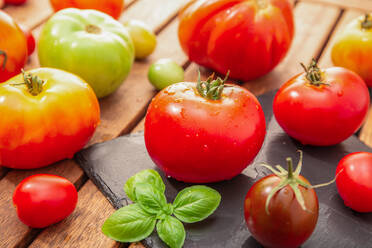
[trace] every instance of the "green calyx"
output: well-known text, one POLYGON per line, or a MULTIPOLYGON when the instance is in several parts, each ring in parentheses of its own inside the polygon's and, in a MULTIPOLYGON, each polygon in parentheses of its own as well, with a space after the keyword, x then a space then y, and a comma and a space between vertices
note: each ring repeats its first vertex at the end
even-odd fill
POLYGON ((223 81, 220 77, 216 77, 218 78, 214 80, 214 72, 211 76, 210 75, 206 81, 201 81, 200 75, 200 71, 198 71, 198 75, 197 88, 199 94, 203 97, 209 100, 219 100, 221 99, 223 90, 225 85, 224 85, 229 75, 229 70, 224 78, 223 81))
POLYGON ((7 54, 4 52, 6 51, 0 50, 0 57, 2 55, 4 57, 3 64, 2 63, 1 67, 4 71, 6 65, 7 59, 7 54))
POLYGON ((26 73, 23 69, 22 72, 24 80, 24 83, 21 83, 26 85, 28 90, 31 95, 36 96, 42 92, 43 90, 43 86, 45 82, 38 77, 30 73, 26 73))
POLYGON ((304 69, 306 74, 306 78, 309 82, 312 85, 317 86, 326 85, 330 85, 328 84, 323 82, 323 80, 322 76, 323 72, 321 70, 318 66, 317 61, 314 59, 312 59, 312 61, 308 67, 307 67, 302 63, 300 63, 301 65, 304 69))
POLYGON ((262 166, 268 169, 273 172, 276 176, 280 178, 280 181, 278 185, 274 187, 267 197, 265 205, 265 210, 268 215, 270 214, 269 209, 269 205, 271 200, 275 195, 278 192, 282 189, 288 186, 292 189, 298 202, 303 210, 307 212, 307 210, 303 196, 299 187, 303 187, 307 189, 316 188, 326 186, 333 183, 337 179, 335 178, 329 182, 323 184, 315 185, 311 185, 307 183, 299 178, 302 167, 303 155, 302 151, 299 151, 300 157, 298 164, 295 170, 293 172, 293 167, 292 158, 288 158, 286 159, 288 167, 288 172, 280 165, 276 165, 276 170, 271 166, 266 164, 262 164, 262 166))
POLYGON ((370 18, 369 14, 367 13, 366 12, 364 20, 361 23, 361 28, 364 29, 371 29, 372 27, 372 20, 370 18))

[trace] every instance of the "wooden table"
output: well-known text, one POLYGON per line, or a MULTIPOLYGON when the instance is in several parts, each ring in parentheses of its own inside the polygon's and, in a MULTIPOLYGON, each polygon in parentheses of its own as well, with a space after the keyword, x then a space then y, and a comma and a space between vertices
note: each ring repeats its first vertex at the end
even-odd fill
MULTIPOLYGON (((45 168, 30 171, 12 170, 0 167, 0 247, 8 248, 13 247, 120 247, 123 246, 107 238, 100 231, 102 223, 114 210, 110 204, 73 160, 65 160, 45 168), (45 229, 31 229, 20 222, 12 205, 12 194, 17 184, 26 177, 38 173, 47 173, 59 175, 67 178, 74 183, 79 192, 79 199, 77 207, 73 214, 62 222, 45 229)), ((132 70, 126 82, 112 95, 100 101, 101 111, 101 123, 89 145, 109 140, 124 134, 138 131, 143 129, 143 120, 147 106, 156 92, 147 79, 147 71, 150 64, 157 59, 167 57, 175 60, 184 67, 186 80, 195 80, 198 66, 190 62, 180 48, 177 37, 178 20, 177 15, 178 11, 186 4, 188 0, 126 0, 126 7, 120 21, 131 19, 139 19, 147 23, 157 35, 158 45, 155 52, 147 60, 135 62, 132 70)), ((330 48, 336 34, 341 31, 350 20, 368 10, 372 12, 372 0, 301 0, 295 2, 294 10, 296 27, 295 37, 288 55, 273 72, 257 80, 240 83, 257 95, 270 90, 277 88, 293 75, 302 71, 299 62, 309 63, 312 58, 319 59, 321 66, 325 67, 333 65, 330 59, 330 48)), ((2 8, 20 24, 31 30, 37 39, 44 22, 53 14, 48 0, 28 0, 28 4, 21 6, 6 6, 2 8)), ((360 133, 360 139, 372 146, 372 116, 371 111, 360 133)), ((38 67, 37 53, 33 53, 25 69, 38 67)), ((209 75, 210 71, 202 69, 203 76, 209 75)), ((132 244, 133 247, 141 244, 132 244)))

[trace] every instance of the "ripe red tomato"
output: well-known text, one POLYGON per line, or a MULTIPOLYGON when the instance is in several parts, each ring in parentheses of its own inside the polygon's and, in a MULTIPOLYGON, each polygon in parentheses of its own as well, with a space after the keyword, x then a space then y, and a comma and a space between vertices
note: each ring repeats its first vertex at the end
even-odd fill
POLYGON ((112 16, 113 18, 118 19, 120 16, 123 10, 124 6, 124 0, 50 0, 50 2, 54 10, 57 11, 67 8, 92 9, 98 10, 112 16))
POLYGON ((369 92, 364 82, 358 75, 351 71, 343 68, 334 67, 323 70, 319 69, 315 61, 306 69, 308 73, 303 73, 296 76, 291 79, 281 87, 274 98, 273 107, 274 114, 277 121, 287 134, 305 144, 321 146, 325 146, 337 144, 351 136, 362 124, 366 116, 369 106, 369 92))
POLYGON ((23 4, 27 2, 27 0, 5 0, 5 3, 8 4, 19 5, 23 4))
POLYGON ((260 1, 248 0, 195 0, 180 13, 180 22, 178 32, 179 40, 184 51, 189 57, 193 61, 199 64, 211 68, 225 75, 230 70, 230 76, 237 79, 246 80, 254 79, 269 72, 283 59, 289 48, 294 35, 294 23, 292 9, 292 5, 289 0, 264 0, 260 1))
POLYGON ((244 204, 244 210, 246 222, 249 230, 254 238, 267 248, 297 248, 309 238, 315 229, 318 217, 319 208, 318 199, 314 189, 301 186, 301 184, 311 185, 307 179, 300 175, 301 165, 297 173, 292 171, 291 165, 287 173, 282 173, 278 171, 271 175, 265 177, 256 182, 247 193, 244 204), (303 200, 303 206, 299 203, 303 200), (297 195, 294 189, 298 190, 297 195))
POLYGON ((73 184, 66 179, 58 176, 45 174, 38 174, 26 178, 15 189, 13 196, 13 203, 16 208, 17 214, 20 220, 27 225, 34 228, 43 228, 56 223, 64 219, 72 213, 76 206, 78 198, 77 192, 73 184))
POLYGON ((0 39, 0 83, 1 83, 7 80, 11 77, 16 75, 20 73, 27 60, 27 42, 25 37, 22 31, 10 16, 4 12, 0 10, 0 37, 7 37, 0 39))
POLYGON ((234 85, 228 85, 224 86, 224 82, 219 78, 211 82, 211 78, 205 82, 194 83, 190 82, 183 82, 174 84, 164 89, 154 97, 148 109, 145 124, 145 139, 147 150, 153 161, 168 175, 178 180, 187 182, 198 183, 214 182, 229 179, 239 174, 254 158, 262 146, 266 131, 264 115, 260 104, 254 95, 244 88, 234 85))
POLYGON ((34 52, 35 48, 35 39, 31 31, 32 30, 27 30, 26 28, 22 27, 21 28, 26 38, 27 42, 27 46, 28 56, 29 56, 34 52))
POLYGON ((348 155, 343 158, 339 163, 336 170, 336 176, 337 174, 336 182, 339 194, 344 201, 345 205, 351 208, 356 211, 361 212, 372 212, 372 153, 366 152, 356 152, 348 155))

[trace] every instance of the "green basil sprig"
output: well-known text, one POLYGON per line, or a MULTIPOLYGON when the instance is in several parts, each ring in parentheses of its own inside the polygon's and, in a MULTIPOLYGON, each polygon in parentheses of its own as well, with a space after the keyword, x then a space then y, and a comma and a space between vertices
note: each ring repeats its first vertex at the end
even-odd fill
POLYGON ((182 248, 186 235, 182 222, 189 223, 193 223, 203 220, 212 214, 220 204, 221 198, 220 194, 215 190, 209 187, 199 185, 188 187, 179 192, 174 201, 173 204, 167 203, 165 195, 165 186, 163 180, 155 170, 149 169, 140 172, 130 178, 125 184, 124 189, 127 195, 134 203, 119 209, 110 216, 105 222, 102 227, 102 232, 107 236, 117 241, 124 242, 135 242, 144 239, 150 235, 156 227, 158 235, 170 248, 182 248))

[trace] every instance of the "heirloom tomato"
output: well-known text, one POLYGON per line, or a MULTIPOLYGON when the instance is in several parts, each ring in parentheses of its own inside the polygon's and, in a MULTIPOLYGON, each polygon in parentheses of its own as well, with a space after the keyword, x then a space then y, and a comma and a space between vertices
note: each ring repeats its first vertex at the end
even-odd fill
POLYGON ((372 18, 368 13, 364 17, 362 16, 353 20, 350 24, 348 24, 341 34, 337 36, 336 40, 332 49, 331 57, 334 65, 344 67, 349 69, 359 74, 365 81, 368 86, 372 86, 372 18))
POLYGON ((13 203, 16 208, 17 214, 20 220, 27 225, 34 228, 43 228, 56 223, 64 219, 72 213, 76 206, 78 198, 77 192, 73 184, 65 178, 53 175, 43 174, 38 174, 26 178, 17 186, 13 195, 13 203))
POLYGON ((57 11, 67 8, 90 9, 94 9, 105 13, 111 16, 117 20, 120 16, 123 10, 124 4, 124 0, 50 0, 50 2, 54 10, 57 11))
POLYGON ((344 201, 345 205, 356 211, 361 212, 372 212, 372 153, 368 152, 356 152, 348 155, 343 158, 339 163, 337 167, 336 174, 337 175, 336 182, 339 194, 344 201))
POLYGON ((273 109, 276 120, 288 135, 298 140, 305 145, 329 146, 337 144, 345 140, 358 130, 366 116, 369 106, 369 93, 365 83, 357 74, 347 69, 338 67, 334 67, 322 70, 318 66, 314 59, 308 68, 304 67, 306 72, 298 75, 292 78, 281 87, 274 98, 273 109))
POLYGON ((27 60, 27 42, 23 32, 10 16, 4 12, 0 10, 0 74, 0 83, 1 83, 7 80, 11 77, 16 75, 20 73, 27 60))
POLYGON ((57 68, 71 72, 83 78, 87 83, 91 85, 99 99, 110 94, 114 91, 121 85, 128 75, 134 60, 134 49, 132 41, 127 30, 123 25, 106 14, 93 10, 70 9, 62 10, 52 16, 44 26, 39 39, 38 48, 38 55, 41 66, 57 68))
POLYGON ((182 82, 174 84, 160 91, 153 99, 148 109, 145 121, 145 142, 148 153, 154 162, 169 176, 181 181, 196 183, 205 183, 230 179, 238 174, 249 165, 261 148, 266 133, 264 115, 260 104, 254 95, 247 90, 237 85, 224 85, 225 80, 218 78, 213 81, 211 76, 207 81, 200 81, 200 76, 198 82, 182 82))
POLYGON ((302 163, 302 154, 299 163, 295 171, 293 171, 292 159, 287 158, 288 168, 288 173, 280 166, 280 171, 266 165, 274 174, 266 176, 255 183, 249 190, 246 196, 244 204, 244 210, 246 222, 249 230, 254 238, 267 248, 297 248, 309 238, 315 229, 318 218, 319 207, 317 195, 307 179, 300 175, 302 163))
POLYGON ((66 158, 72 158, 75 153, 84 147, 93 134, 99 122, 99 107, 97 99, 91 87, 77 76, 60 70, 47 68, 41 68, 29 71, 12 78, 4 83, 0 84, 0 114, 3 118, 0 122, 0 165, 12 168, 23 169, 39 168, 66 158))
POLYGON ((243 80, 252 80, 269 72, 283 59, 289 48, 294 35, 294 23, 292 9, 292 5, 289 0, 193 0, 180 14, 180 22, 178 32, 179 40, 184 51, 189 56, 190 60, 224 74, 230 71, 230 77, 243 80))

